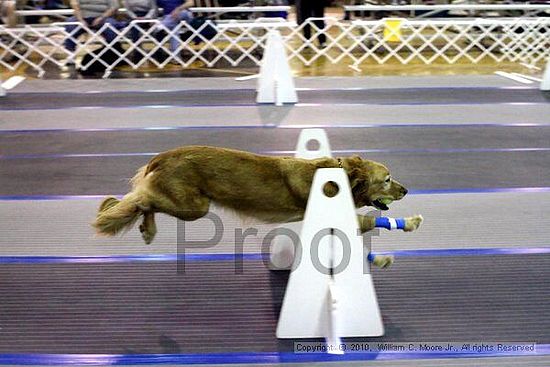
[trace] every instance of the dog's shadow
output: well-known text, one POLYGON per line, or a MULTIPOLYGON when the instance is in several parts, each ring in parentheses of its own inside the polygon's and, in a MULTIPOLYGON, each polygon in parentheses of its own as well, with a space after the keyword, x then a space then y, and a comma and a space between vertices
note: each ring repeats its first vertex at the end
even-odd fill
POLYGON ((258 107, 259 116, 262 123, 262 125, 272 125, 279 126, 284 122, 294 106, 292 105, 277 106, 269 105, 263 105, 258 107))
POLYGON ((270 285, 273 307, 273 311, 275 320, 278 320, 286 288, 290 274, 290 270, 270 270, 269 273, 269 277, 270 285))
MULTIPOLYGON (((278 320, 282 306, 283 300, 285 294, 286 288, 290 274, 290 270, 279 270, 273 271, 269 271, 270 286, 272 299, 273 308, 274 320, 278 320)), ((277 339, 277 347, 279 352, 290 352, 294 350, 294 343, 298 340, 292 339, 277 339)))
POLYGON ((180 354, 182 351, 181 346, 173 339, 164 335, 160 335, 159 338, 159 346, 161 347, 163 354, 180 354))

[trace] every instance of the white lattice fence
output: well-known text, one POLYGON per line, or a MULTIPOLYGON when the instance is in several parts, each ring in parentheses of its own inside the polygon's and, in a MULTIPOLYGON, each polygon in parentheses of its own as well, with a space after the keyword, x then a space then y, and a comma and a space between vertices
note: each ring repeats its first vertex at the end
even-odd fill
POLYGON ((62 66, 64 62, 70 55, 63 47, 63 42, 65 35, 64 30, 57 27, 34 27, 28 26, 16 28, 7 28, 0 25, 0 66, 9 70, 14 70, 25 64, 36 70, 41 77, 44 72, 43 67, 45 63, 50 62, 58 66, 62 66))
POLYGON ((85 69, 95 62, 103 63, 107 76, 116 65, 126 63, 136 69, 146 63, 162 69, 169 63, 189 67, 198 62, 208 67, 213 67, 221 63, 237 66, 245 64, 259 65, 266 40, 267 31, 274 28, 280 29, 285 42, 289 59, 309 66, 321 57, 332 64, 341 63, 358 66, 365 62, 375 62, 381 64, 396 60, 403 64, 420 61, 426 64, 442 61, 451 64, 459 62, 477 63, 483 60, 519 62, 530 64, 543 64, 550 56, 550 18, 540 18, 505 20, 406 20, 390 23, 386 20, 344 22, 331 18, 325 18, 325 27, 319 28, 312 18, 300 26, 292 22, 280 21, 218 24, 206 23, 196 30, 184 22, 172 30, 166 29, 158 21, 134 21, 127 28, 117 29, 109 23, 95 31, 75 23, 78 28, 69 34, 64 26, 69 23, 59 23, 44 27, 0 28, 0 66, 13 70, 25 64, 37 71, 40 76, 44 73, 44 65, 49 62, 59 67, 92 49, 100 48, 91 59, 87 59, 81 66, 85 69), (182 33, 187 34, 186 41, 180 42, 174 52, 170 51, 169 43, 170 37, 179 37, 182 33), (70 37, 78 44, 74 53, 64 48, 64 41, 70 37), (109 44, 101 35, 106 29, 116 33, 116 38, 109 44), (204 33, 207 27, 216 27, 217 33, 211 38, 205 38, 204 33), (303 37, 303 28, 306 24, 311 27, 312 39, 308 40, 303 37), (326 43, 321 48, 315 40, 321 34, 326 35, 326 43), (131 31, 139 28, 139 40, 132 42, 131 31), (106 52, 112 52, 110 61, 103 57, 106 52), (76 31, 83 31, 83 36, 75 37, 76 31))
POLYGON ((355 21, 354 33, 355 43, 361 50, 362 55, 354 59, 355 66, 369 59, 382 64, 393 58, 405 65, 416 59, 429 65, 439 59, 451 64, 461 61, 477 63, 485 59, 490 59, 496 62, 507 61, 535 64, 545 61, 550 55, 550 19, 544 18, 531 19, 501 20, 486 20, 482 19, 465 21, 434 21, 403 20, 399 27, 387 27, 385 21, 355 21), (392 40, 396 38, 400 41, 392 40))

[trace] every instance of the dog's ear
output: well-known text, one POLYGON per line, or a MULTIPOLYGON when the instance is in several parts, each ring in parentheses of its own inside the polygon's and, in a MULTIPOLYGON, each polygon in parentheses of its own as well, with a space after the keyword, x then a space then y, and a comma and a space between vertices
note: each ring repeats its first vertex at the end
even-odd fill
POLYGON ((353 155, 353 156, 346 158, 346 162, 350 168, 354 169, 355 168, 362 168, 363 164, 363 159, 358 155, 353 155))
POLYGON ((369 187, 369 182, 368 177, 365 170, 364 160, 358 155, 354 155, 346 159, 346 164, 348 171, 348 175, 352 192, 353 197, 355 202, 358 203, 361 198, 367 194, 369 187))
POLYGON ((361 193, 368 191, 369 182, 367 178, 364 174, 364 170, 360 168, 352 168, 349 174, 349 179, 352 192, 354 198, 358 198, 361 193))

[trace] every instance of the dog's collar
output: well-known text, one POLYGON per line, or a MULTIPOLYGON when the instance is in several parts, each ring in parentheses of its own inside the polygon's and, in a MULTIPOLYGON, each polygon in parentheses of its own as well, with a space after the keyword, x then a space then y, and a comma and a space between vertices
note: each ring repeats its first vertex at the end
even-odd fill
POLYGON ((342 158, 337 158, 338 163, 338 167, 341 168, 343 168, 343 163, 341 159, 342 158))

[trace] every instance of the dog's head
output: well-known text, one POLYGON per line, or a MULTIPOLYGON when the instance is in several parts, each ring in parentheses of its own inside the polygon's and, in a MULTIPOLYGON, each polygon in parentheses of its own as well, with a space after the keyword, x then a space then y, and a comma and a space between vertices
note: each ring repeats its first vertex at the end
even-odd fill
POLYGON ((388 169, 382 164, 372 161, 363 159, 358 156, 353 156, 348 158, 343 158, 344 166, 348 174, 354 200, 356 207, 371 206, 381 210, 389 210, 388 205, 393 201, 402 199, 407 194, 407 189, 394 179, 392 177, 388 169))

